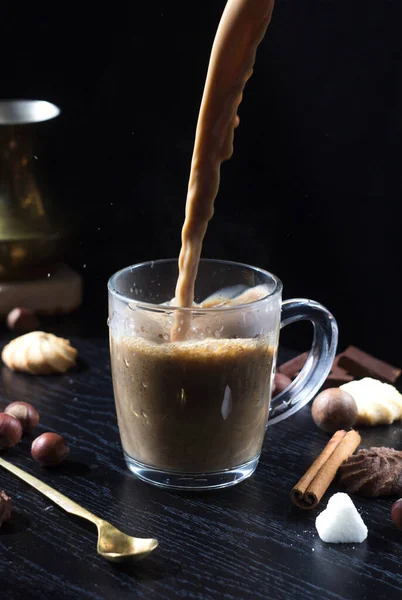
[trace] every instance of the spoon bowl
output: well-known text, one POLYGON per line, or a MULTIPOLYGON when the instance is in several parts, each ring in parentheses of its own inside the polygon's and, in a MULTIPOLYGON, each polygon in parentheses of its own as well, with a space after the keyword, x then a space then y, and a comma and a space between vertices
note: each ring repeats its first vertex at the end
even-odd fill
POLYGON ((120 562, 129 558, 137 560, 143 559, 158 546, 158 540, 151 538, 139 538, 130 536, 122 532, 109 523, 102 521, 98 524, 98 538, 97 553, 107 560, 113 562, 120 562))

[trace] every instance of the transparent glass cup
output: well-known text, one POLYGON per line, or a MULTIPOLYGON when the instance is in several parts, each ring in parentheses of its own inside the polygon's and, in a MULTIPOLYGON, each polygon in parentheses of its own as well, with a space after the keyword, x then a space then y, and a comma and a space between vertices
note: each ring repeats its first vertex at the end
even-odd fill
POLYGON ((308 403, 324 382, 330 370, 336 350, 338 333, 335 319, 323 306, 311 300, 295 299, 282 302, 282 284, 277 277, 259 268, 220 260, 201 260, 196 283, 194 308, 184 309, 168 305, 174 295, 178 272, 177 259, 148 262, 125 268, 112 276, 108 284, 110 341, 113 384, 120 434, 127 467, 141 479, 156 485, 180 489, 203 489, 220 488, 236 484, 252 474, 257 466, 267 426, 286 418, 308 403), (312 321, 314 332, 312 347, 307 362, 298 376, 287 389, 272 399, 271 390, 275 369, 280 328, 298 320, 312 321), (220 296, 215 293, 223 289, 220 296))

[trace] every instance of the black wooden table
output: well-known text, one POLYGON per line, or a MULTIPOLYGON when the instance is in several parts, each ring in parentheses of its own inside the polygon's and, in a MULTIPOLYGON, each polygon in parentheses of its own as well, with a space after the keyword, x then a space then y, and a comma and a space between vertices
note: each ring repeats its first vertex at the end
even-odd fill
MULTIPOLYGON (((321 543, 314 526, 317 511, 303 512, 289 504, 289 491, 327 442, 328 436, 316 429, 311 419, 309 407, 282 423, 268 429, 259 468, 250 479, 232 488, 212 493, 190 493, 166 491, 152 487, 134 478, 126 469, 121 450, 114 408, 107 343, 104 339, 77 339, 72 340, 79 350, 81 361, 79 369, 63 376, 35 377, 12 373, 4 367, 2 372, 1 399, 3 408, 8 401, 21 400, 32 402, 42 414, 39 431, 54 430, 66 437, 72 450, 70 459, 56 470, 43 470, 30 459, 29 438, 5 454, 6 458, 40 478, 130 534, 157 538, 161 545, 147 560, 129 565, 108 564, 96 554, 96 531, 91 525, 68 515, 14 476, 0 470, 0 486, 13 498, 15 510, 12 522, 0 529, 0 599, 103 599, 164 598, 215 599, 326 599, 331 600, 398 599, 402 597, 402 533, 394 528, 390 518, 392 499, 354 499, 369 529, 368 539, 361 544, 331 545, 321 543)), ((402 425, 395 425, 363 431, 363 445, 389 445, 402 450, 402 425)), ((330 494, 338 490, 335 484, 326 495, 320 509, 324 507, 330 494)))

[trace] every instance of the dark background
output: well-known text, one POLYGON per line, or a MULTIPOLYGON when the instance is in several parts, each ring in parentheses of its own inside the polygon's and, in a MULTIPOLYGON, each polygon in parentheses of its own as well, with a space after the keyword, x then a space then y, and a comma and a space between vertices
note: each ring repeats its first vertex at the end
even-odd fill
MULTIPOLYGON (((235 135, 235 156, 222 168, 222 182, 214 217, 205 240, 203 255, 253 263, 275 272, 284 282, 284 297, 306 296, 324 303, 339 319, 342 346, 350 342, 397 364, 402 364, 400 280, 402 256, 400 239, 402 98, 401 70, 402 48, 400 29, 402 6, 400 0, 277 0, 269 30, 258 52, 254 75, 248 84, 240 112, 241 124, 235 135)), ((178 255, 186 191, 196 121, 212 41, 225 0, 129 2, 117 0, 102 7, 97 3, 15 2, 4 0, 0 7, 1 97, 46 99, 60 105, 62 114, 52 125, 37 158, 48 172, 54 201, 73 219, 76 235, 69 262, 85 276, 85 313, 94 315, 95 328, 106 333, 106 280, 114 270, 139 261, 178 255)), ((296 327, 290 342, 296 345, 296 327)))

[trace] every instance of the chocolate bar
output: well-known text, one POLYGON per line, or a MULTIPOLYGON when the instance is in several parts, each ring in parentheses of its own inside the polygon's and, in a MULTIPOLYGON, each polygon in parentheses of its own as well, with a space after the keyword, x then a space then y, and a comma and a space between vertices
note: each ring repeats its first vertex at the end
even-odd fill
POLYGON ((293 379, 300 371, 304 365, 309 355, 308 351, 303 353, 291 359, 285 363, 278 367, 278 371, 283 374, 293 379))
POLYGON ((375 358, 353 346, 349 346, 339 357, 338 366, 343 368, 355 378, 370 377, 380 380, 380 381, 393 384, 397 380, 401 373, 401 370, 385 362, 375 358))
MULTIPOLYGON (((353 346, 349 346, 346 350, 335 357, 331 371, 323 385, 323 389, 334 387, 338 387, 355 379, 355 378, 370 377, 389 383, 393 384, 401 373, 401 370, 385 362, 375 358, 353 346)), ((278 372, 293 379, 297 376, 303 367, 310 353, 304 352, 278 367, 278 372)))
POLYGON ((335 356, 331 370, 327 378, 322 387, 322 389, 325 389, 333 387, 338 387, 353 380, 355 378, 343 368, 339 366, 339 362, 341 354, 335 356))
MULTIPOLYGON (((354 379, 353 375, 349 374, 346 370, 338 365, 338 362, 341 355, 337 355, 334 360, 330 374, 323 385, 323 389, 330 387, 338 387, 343 384, 350 382, 354 379)), ((307 360, 308 352, 302 354, 297 356, 283 364, 278 368, 278 372, 292 379, 294 379, 299 373, 307 360)))
POLYGON ((338 387, 346 383, 348 383, 354 379, 353 375, 349 374, 346 370, 338 366, 334 366, 324 383, 322 389, 332 388, 334 387, 338 387))

